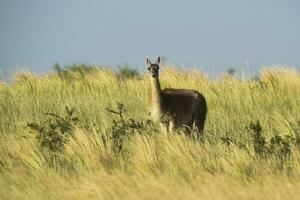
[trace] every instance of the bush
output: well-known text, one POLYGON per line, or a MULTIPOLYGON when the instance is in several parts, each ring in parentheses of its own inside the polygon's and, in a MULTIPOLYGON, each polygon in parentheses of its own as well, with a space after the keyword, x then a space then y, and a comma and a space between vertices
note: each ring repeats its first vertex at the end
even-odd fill
POLYGON ((62 152, 64 149, 64 145, 67 141, 70 135, 72 135, 73 130, 76 125, 78 124, 79 120, 78 118, 74 116, 74 114, 75 108, 70 109, 66 106, 66 114, 64 117, 60 117, 59 115, 51 113, 47 113, 45 114, 47 118, 45 119, 43 123, 39 124, 35 122, 29 123, 27 125, 33 132, 38 133, 36 137, 38 141, 41 148, 44 148, 51 151, 52 152, 62 152))
POLYGON ((262 127, 259 120, 255 123, 251 122, 250 123, 249 127, 246 127, 247 130, 251 132, 251 135, 254 147, 254 150, 257 155, 263 155, 267 153, 270 153, 270 149, 267 144, 267 142, 264 136, 262 136, 262 127))
POLYGON ((75 64, 69 65, 62 67, 57 63, 56 63, 53 68, 54 68, 58 76, 63 80, 75 79, 82 78, 86 75, 89 74, 93 73, 100 69, 99 67, 92 66, 84 64, 75 64))
POLYGON ((125 109, 123 104, 119 103, 117 103, 117 110, 111 110, 113 109, 106 108, 107 111, 118 116, 118 119, 113 119, 111 128, 112 132, 111 139, 113 140, 113 144, 114 144, 113 148, 115 152, 121 152, 123 148, 124 142, 131 136, 135 134, 143 134, 147 128, 148 129, 153 127, 150 127, 151 123, 151 121, 149 120, 145 122, 137 121, 133 119, 125 119, 124 114, 126 114, 126 109, 125 109))
MULTIPOLYGON (((269 156, 274 155, 281 157, 281 158, 289 156, 291 152, 292 148, 297 147, 295 148, 300 148, 300 137, 298 136, 286 135, 280 136, 282 135, 278 135, 271 137, 269 141, 262 135, 263 129, 259 120, 256 122, 250 122, 250 126, 246 127, 247 131, 251 134, 252 142, 254 150, 256 156, 263 157, 265 158, 269 156)), ((245 149, 249 150, 246 145, 231 138, 227 137, 221 137, 222 142, 229 146, 233 144, 240 148, 241 149, 245 149)), ((299 122, 299 126, 300 128, 300 124, 299 122)))
POLYGON ((119 67, 118 69, 117 76, 119 80, 131 79, 138 78, 140 77, 140 73, 136 69, 132 69, 125 65, 126 66, 119 67))

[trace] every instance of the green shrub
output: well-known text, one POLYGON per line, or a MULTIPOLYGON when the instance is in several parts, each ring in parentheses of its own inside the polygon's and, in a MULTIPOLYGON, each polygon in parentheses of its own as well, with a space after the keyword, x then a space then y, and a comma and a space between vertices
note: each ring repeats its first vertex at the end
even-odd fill
POLYGON ((140 73, 136 69, 132 69, 125 65, 126 66, 119 67, 117 74, 118 79, 120 80, 131 79, 138 78, 140 77, 140 73))
MULTIPOLYGON (((248 132, 250 132, 252 140, 251 142, 253 145, 255 155, 262 157, 267 157, 271 155, 275 155, 282 158, 289 156, 293 147, 300 148, 300 137, 298 136, 286 135, 280 136, 282 135, 276 135, 272 137, 271 137, 269 141, 262 135, 263 129, 259 120, 255 123, 250 121, 250 125, 246 128, 248 132)), ((242 149, 246 149, 247 146, 241 142, 239 142, 229 137, 221 137, 222 142, 228 146, 232 145, 233 144, 237 146, 242 149)), ((299 126, 300 128, 300 124, 299 122, 299 126)))
POLYGON ((36 137, 38 141, 41 148, 44 148, 51 151, 52 152, 62 152, 64 149, 64 145, 67 141, 70 135, 72 135, 73 130, 76 125, 78 124, 79 120, 78 118, 74 116, 74 114, 75 108, 70 109, 66 106, 66 116, 62 117, 56 114, 51 113, 47 113, 45 114, 47 118, 45 119, 43 123, 39 124, 35 122, 28 123, 27 125, 30 129, 36 133, 38 133, 36 137))
POLYGON ((83 64, 73 64, 62 67, 57 63, 56 63, 53 68, 54 68, 58 76, 63 80, 75 79, 82 78, 86 75, 89 74, 93 73, 100 69, 99 67, 83 64))
POLYGON ((123 148, 124 142, 131 136, 135 134, 144 134, 142 133, 146 131, 146 129, 152 128, 154 127, 150 127, 151 123, 151 121, 149 120, 145 122, 135 120, 130 118, 131 119, 127 119, 123 116, 126 114, 126 109, 125 109, 123 104, 119 103, 117 103, 117 109, 115 110, 111 110, 113 109, 106 108, 106 110, 118 116, 118 119, 114 119, 112 122, 112 126, 111 127, 112 133, 111 138, 113 141, 114 147, 113 147, 115 152, 121 152, 123 148))
POLYGON ((261 156, 267 154, 265 153, 270 153, 270 149, 268 146, 268 144, 265 137, 263 136, 262 135, 262 127, 259 120, 256 123, 252 122, 251 121, 249 127, 246 127, 247 130, 251 132, 252 142, 253 142, 254 150, 256 154, 261 156))

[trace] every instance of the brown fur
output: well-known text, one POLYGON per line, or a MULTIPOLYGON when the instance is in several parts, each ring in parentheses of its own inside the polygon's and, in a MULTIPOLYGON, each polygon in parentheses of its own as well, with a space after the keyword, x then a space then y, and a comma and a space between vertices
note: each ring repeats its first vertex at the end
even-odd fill
POLYGON ((183 89, 175 89, 169 88, 161 90, 159 79, 159 57, 157 61, 154 65, 147 58, 147 62, 149 65, 149 70, 152 75, 151 78, 151 90, 149 94, 149 99, 151 116, 154 121, 158 121, 169 124, 169 130, 172 131, 172 130, 180 127, 184 127, 187 133, 190 134, 194 123, 198 129, 200 136, 203 137, 204 126, 207 112, 207 105, 204 96, 197 91, 193 90, 183 89))

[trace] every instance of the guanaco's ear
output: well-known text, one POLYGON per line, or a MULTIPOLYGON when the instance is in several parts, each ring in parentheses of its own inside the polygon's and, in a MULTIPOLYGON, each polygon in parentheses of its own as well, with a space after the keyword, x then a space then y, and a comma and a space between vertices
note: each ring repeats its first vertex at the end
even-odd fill
POLYGON ((159 65, 160 61, 160 55, 157 59, 156 64, 159 65))
POLYGON ((145 62, 146 60, 146 63, 150 65, 151 63, 147 55, 145 62))

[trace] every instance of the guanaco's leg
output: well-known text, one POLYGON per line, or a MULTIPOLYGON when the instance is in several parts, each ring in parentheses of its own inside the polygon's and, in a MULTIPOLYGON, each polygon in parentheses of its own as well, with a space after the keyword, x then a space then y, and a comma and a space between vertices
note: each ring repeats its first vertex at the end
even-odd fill
POLYGON ((169 127, 168 131, 172 133, 172 131, 173 133, 176 127, 175 122, 174 120, 170 120, 169 123, 169 127))

